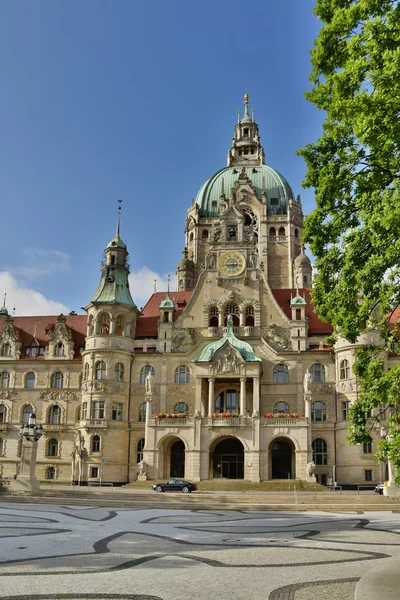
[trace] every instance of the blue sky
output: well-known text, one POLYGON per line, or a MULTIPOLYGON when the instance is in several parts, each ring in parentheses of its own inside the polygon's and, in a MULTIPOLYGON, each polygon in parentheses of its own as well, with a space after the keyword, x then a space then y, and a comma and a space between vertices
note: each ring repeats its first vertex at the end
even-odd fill
POLYGON ((7 290, 9 310, 15 305, 17 314, 55 314, 66 309, 79 311, 90 299, 97 286, 103 249, 114 233, 118 198, 123 199, 121 234, 129 248, 132 272, 132 288, 140 308, 151 291, 154 277, 158 279, 158 290, 162 290, 168 271, 173 277, 183 248, 186 211, 204 180, 225 165, 239 107, 247 84, 266 155, 266 162, 286 176, 296 195, 301 192, 305 213, 313 208, 313 192, 300 189, 306 166, 295 150, 320 136, 323 115, 303 98, 309 86, 310 53, 320 25, 313 13, 314 0, 254 0, 250 3, 236 1, 130 0, 70 0, 66 2, 50 0, 2 0, 0 7, 0 54, 2 58, 2 75, 0 81, 0 191, 2 202, 0 294, 7 290))

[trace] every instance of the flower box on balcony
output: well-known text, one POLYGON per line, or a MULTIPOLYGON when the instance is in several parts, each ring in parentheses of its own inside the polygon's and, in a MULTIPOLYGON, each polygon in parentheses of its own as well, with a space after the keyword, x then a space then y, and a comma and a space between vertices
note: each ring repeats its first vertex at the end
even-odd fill
POLYGON ((161 419, 169 418, 178 419, 182 419, 186 418, 187 415, 184 413, 157 413, 156 416, 156 418, 161 419))
POLYGON ((289 414, 283 413, 268 413, 264 415, 264 418, 299 418, 299 414, 295 413, 287 413, 289 414))
POLYGON ((214 413, 208 416, 215 418, 236 418, 240 417, 240 414, 238 413, 214 413))

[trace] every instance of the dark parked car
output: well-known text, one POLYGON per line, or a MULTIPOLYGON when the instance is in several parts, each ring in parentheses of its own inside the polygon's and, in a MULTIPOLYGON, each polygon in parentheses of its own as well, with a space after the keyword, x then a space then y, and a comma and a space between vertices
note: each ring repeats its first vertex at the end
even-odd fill
POLYGON ((378 484, 377 486, 376 484, 375 490, 374 488, 375 493, 381 494, 382 496, 383 492, 384 484, 378 484))
POLYGON ((197 485, 184 480, 178 479, 172 479, 167 482, 153 485, 152 487, 156 492, 175 491, 181 491, 184 493, 189 493, 193 491, 197 490, 197 485))

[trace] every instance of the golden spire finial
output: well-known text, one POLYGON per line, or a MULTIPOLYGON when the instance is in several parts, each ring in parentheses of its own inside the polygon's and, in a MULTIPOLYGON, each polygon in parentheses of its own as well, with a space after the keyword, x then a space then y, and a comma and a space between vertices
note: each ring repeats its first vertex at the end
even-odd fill
POLYGON ((244 96, 244 100, 247 104, 249 101, 249 96, 247 92, 246 92, 244 96))

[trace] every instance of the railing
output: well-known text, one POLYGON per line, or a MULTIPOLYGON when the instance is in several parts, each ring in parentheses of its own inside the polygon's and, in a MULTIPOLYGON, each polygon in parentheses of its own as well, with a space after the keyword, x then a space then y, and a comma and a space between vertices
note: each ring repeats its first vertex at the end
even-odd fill
POLYGON ((106 420, 102 419, 95 419, 92 418, 88 419, 84 419, 80 421, 80 426, 87 428, 106 428, 107 424, 106 420))
POLYGON ((228 427, 237 426, 246 426, 246 417, 208 417, 208 426, 230 426, 228 427))
POLYGON ((208 335, 211 337, 217 337, 219 332, 219 328, 217 327, 209 327, 208 330, 208 335))
POLYGON ((157 425, 164 426, 169 426, 173 425, 176 426, 180 426, 188 424, 188 420, 185 418, 171 418, 165 417, 167 418, 156 418, 154 419, 156 427, 157 425))
POLYGON ((63 428, 67 428, 67 425, 59 423, 57 424, 51 424, 45 423, 43 424, 43 428, 46 432, 46 430, 53 431, 59 431, 65 429, 63 428))
POLYGON ((293 426, 304 426, 308 424, 308 419, 304 417, 299 418, 281 417, 274 417, 270 418, 266 417, 263 421, 263 425, 266 426, 288 425, 293 426))
MULTIPOLYGON (((233 334, 236 335, 240 335, 240 328, 238 327, 233 327, 233 334)), ((223 333, 226 334, 227 332, 227 327, 224 327, 223 329, 223 333)))
POLYGON ((358 485, 357 488, 357 494, 358 496, 360 492, 360 488, 361 489, 371 490, 369 489, 375 490, 376 484, 371 484, 367 485, 358 485))
POLYGON ((254 327, 252 326, 245 326, 244 331, 244 335, 247 336, 253 336, 254 334, 254 327))

